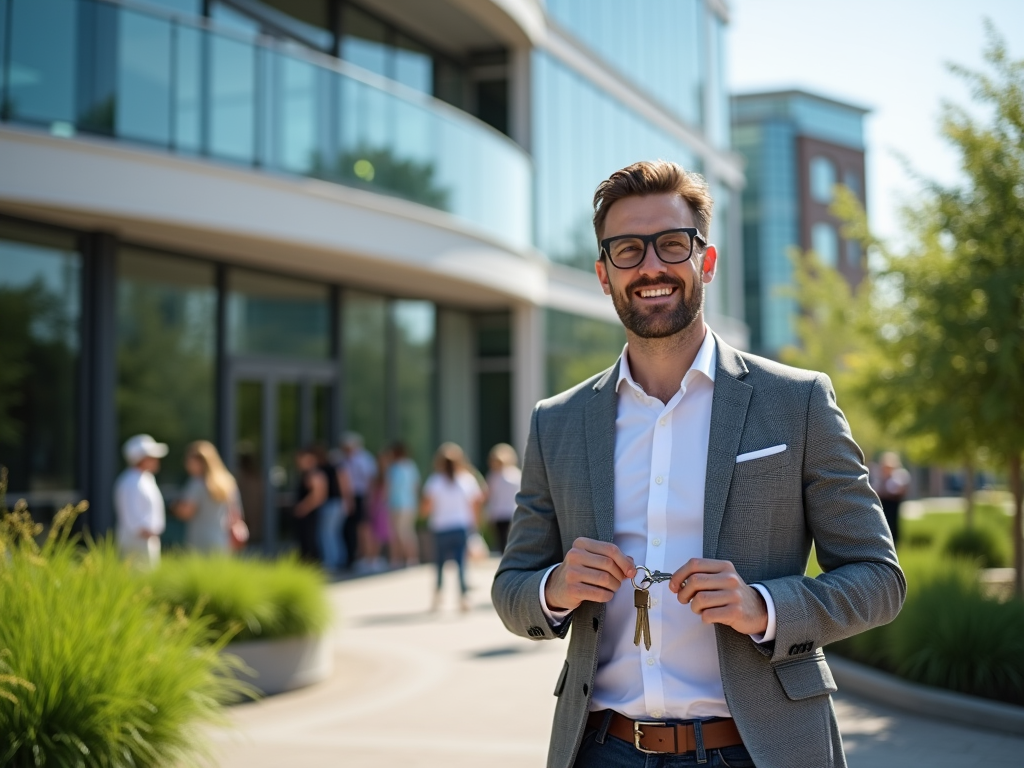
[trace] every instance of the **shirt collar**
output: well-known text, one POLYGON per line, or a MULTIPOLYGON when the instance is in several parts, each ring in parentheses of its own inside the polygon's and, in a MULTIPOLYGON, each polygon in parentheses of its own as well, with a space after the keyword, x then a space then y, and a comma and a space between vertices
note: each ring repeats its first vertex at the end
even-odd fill
MULTIPOLYGON (((702 374, 714 384, 715 380, 717 363, 717 348, 713 333, 710 328, 706 328, 705 338, 693 362, 680 383, 680 387, 684 388, 688 380, 698 373, 702 374)), ((623 380, 637 391, 643 391, 642 387, 636 383, 631 374, 628 362, 628 342, 624 347, 619 359, 619 374, 615 388, 617 393, 623 380)))

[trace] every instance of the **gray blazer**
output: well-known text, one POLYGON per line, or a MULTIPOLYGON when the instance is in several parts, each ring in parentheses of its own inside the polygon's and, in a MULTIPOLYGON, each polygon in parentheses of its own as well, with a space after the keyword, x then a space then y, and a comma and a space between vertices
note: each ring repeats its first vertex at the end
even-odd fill
MULTIPOLYGON (((717 337, 717 367, 711 419, 704 513, 704 557, 731 561, 744 581, 762 583, 772 595, 777 615, 776 641, 761 645, 727 627, 715 626, 725 697, 745 743, 758 768, 846 766, 830 694, 837 689, 821 647, 894 619, 902 604, 907 588, 878 499, 868 484, 862 453, 854 441, 827 375, 792 368, 734 350, 717 337), (737 464, 737 455, 785 443, 787 451, 737 464), (814 579, 804 576, 812 541, 824 573, 814 579)), ((540 608, 539 587, 546 568, 561 561, 578 536, 612 542, 614 526, 614 457, 618 365, 564 393, 539 403, 534 412, 510 539, 492 585, 493 602, 508 630, 538 640, 556 637, 540 608)), ((558 697, 547 763, 550 768, 571 767, 582 738, 594 683, 606 606, 584 601, 557 635, 564 637, 572 625, 567 657, 554 691, 558 697)))

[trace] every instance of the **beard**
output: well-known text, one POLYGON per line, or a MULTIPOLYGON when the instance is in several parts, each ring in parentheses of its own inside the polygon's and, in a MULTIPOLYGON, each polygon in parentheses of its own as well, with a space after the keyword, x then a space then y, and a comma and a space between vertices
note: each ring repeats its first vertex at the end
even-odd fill
POLYGON ((664 275, 659 279, 642 278, 633 282, 621 293, 612 290, 613 304, 625 328, 639 338, 652 339, 670 337, 689 327, 703 310, 705 292, 703 282, 698 277, 688 298, 685 294, 685 283, 669 275, 664 275), (676 286, 682 298, 675 306, 664 305, 647 308, 640 305, 633 293, 647 286, 664 286, 667 285, 676 286))

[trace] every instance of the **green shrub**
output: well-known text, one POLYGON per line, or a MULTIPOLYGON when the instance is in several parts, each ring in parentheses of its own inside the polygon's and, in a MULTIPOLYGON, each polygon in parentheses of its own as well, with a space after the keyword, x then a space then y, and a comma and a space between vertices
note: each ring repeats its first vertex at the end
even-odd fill
POLYGON ((901 564, 907 577, 908 595, 901 613, 891 624, 873 629, 833 645, 830 650, 913 681, 978 696, 1024 705, 1024 603, 1019 601, 1001 602, 984 597, 978 584, 977 561, 937 558, 927 551, 909 550, 901 554, 901 564))
POLYGON ((976 524, 971 527, 963 527, 952 533, 946 541, 944 548, 945 553, 955 558, 977 559, 982 568, 1003 567, 1007 561, 1006 553, 1002 542, 997 532, 988 525, 976 524))
POLYGON ((146 577, 155 599, 180 608, 189 614, 196 612, 208 618, 214 631, 231 635, 232 642, 259 639, 269 639, 317 634, 326 629, 330 622, 330 611, 320 570, 291 558, 276 560, 245 559, 222 555, 181 554, 165 557, 158 568, 146 577))
POLYGON ((155 605, 146 585, 120 561, 110 541, 79 548, 69 532, 76 511, 69 508, 59 513, 42 547, 34 541, 41 531, 21 505, 11 512, 4 510, 0 488, 0 729, 0 766, 25 766, 166 766, 193 763, 206 750, 195 726, 219 719, 222 703, 236 699, 246 689, 229 675, 240 664, 220 651, 228 638, 212 641, 210 620, 155 605))

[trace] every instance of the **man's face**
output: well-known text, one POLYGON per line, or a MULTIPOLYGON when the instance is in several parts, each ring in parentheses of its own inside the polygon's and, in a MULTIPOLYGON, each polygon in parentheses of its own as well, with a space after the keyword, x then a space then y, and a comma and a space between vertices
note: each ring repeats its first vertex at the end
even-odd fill
MULTIPOLYGON (((605 258, 597 262, 596 271, 605 293, 610 295, 621 320, 627 331, 641 338, 662 338, 672 336, 689 327, 702 316, 704 297, 704 283, 713 280, 717 256, 714 246, 709 245, 703 253, 698 252, 699 247, 695 242, 693 255, 682 264, 667 264, 661 261, 650 244, 641 263, 631 269, 618 269, 605 258)), ((696 226, 692 212, 686 202, 673 192, 647 196, 624 198, 614 203, 607 213, 602 239, 628 234, 646 235, 670 229, 696 226)))
POLYGON ((160 469, 160 459, 153 457, 145 457, 140 460, 137 466, 140 470, 154 474, 158 473, 160 469))

